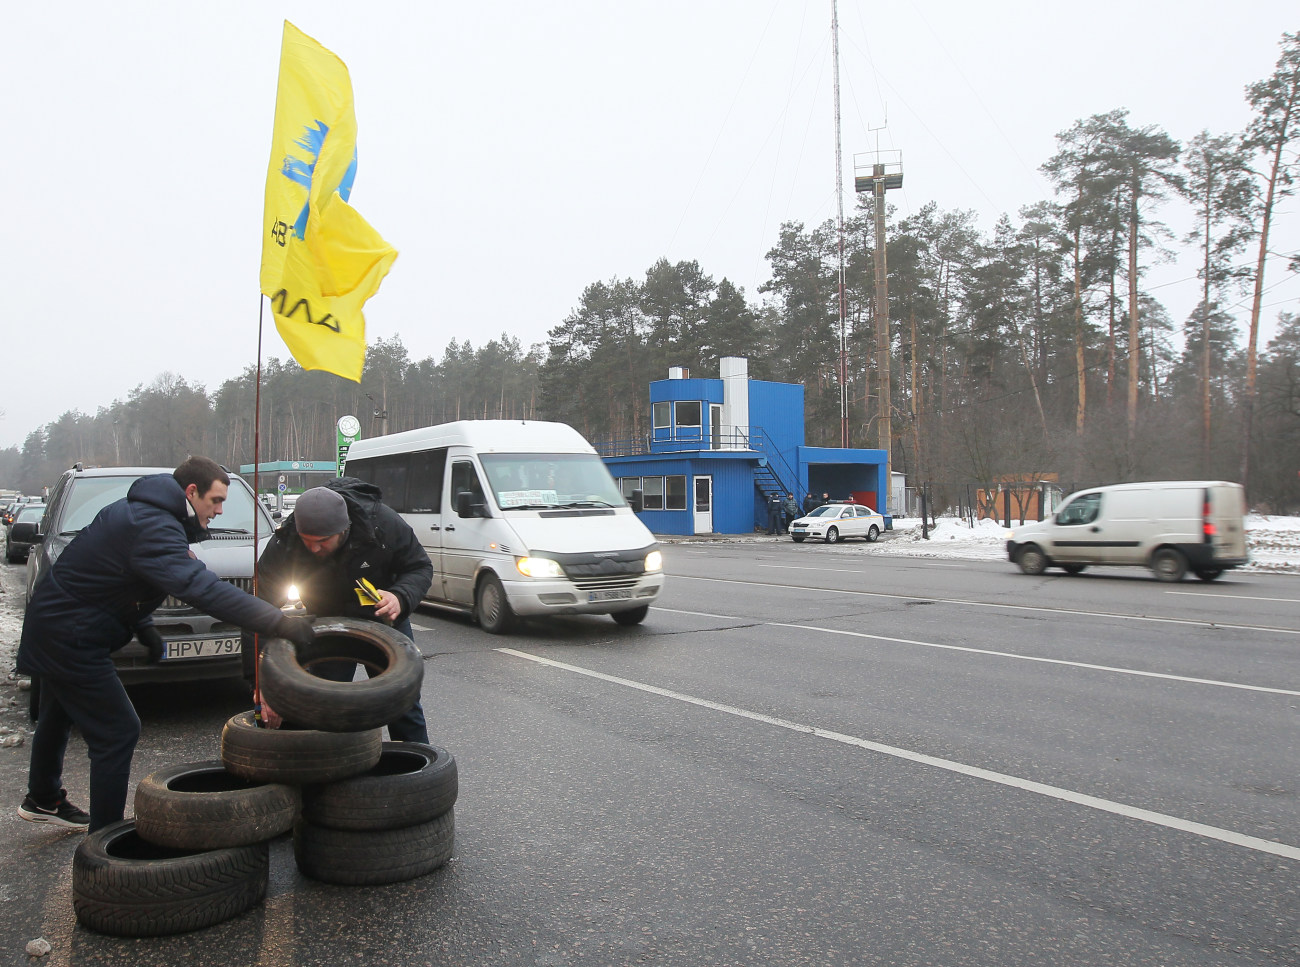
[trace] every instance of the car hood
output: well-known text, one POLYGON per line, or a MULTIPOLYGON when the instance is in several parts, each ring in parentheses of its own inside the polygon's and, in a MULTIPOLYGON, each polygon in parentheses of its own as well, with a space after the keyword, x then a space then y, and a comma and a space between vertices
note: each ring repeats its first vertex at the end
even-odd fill
POLYGON ((638 550, 655 546, 657 542, 642 522, 634 514, 623 512, 608 516, 572 517, 568 516, 543 518, 523 512, 502 515, 524 544, 524 548, 511 548, 515 551, 570 553, 578 553, 609 550, 638 550))
MULTIPOLYGON (((208 568, 224 578, 251 578, 253 574, 252 535, 224 535, 191 545, 196 555, 208 568)), ((74 538, 75 534, 61 534, 47 538, 49 562, 53 563, 74 538)), ((264 536, 259 535, 259 556, 266 550, 272 535, 268 533, 264 536)))

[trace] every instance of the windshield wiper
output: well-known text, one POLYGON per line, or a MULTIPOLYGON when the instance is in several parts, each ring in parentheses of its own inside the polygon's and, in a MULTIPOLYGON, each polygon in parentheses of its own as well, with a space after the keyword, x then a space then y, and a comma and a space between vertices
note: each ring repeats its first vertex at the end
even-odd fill
POLYGON ((531 509, 532 510, 539 509, 543 510, 555 508, 558 505, 548 504, 517 504, 503 507, 502 511, 531 509))
POLYGON ((250 530, 243 528, 215 528, 209 527, 207 530, 209 534, 251 534, 250 530))
POLYGON ((594 500, 572 501, 559 506, 567 508, 586 507, 604 507, 611 508, 616 506, 599 499, 594 500))

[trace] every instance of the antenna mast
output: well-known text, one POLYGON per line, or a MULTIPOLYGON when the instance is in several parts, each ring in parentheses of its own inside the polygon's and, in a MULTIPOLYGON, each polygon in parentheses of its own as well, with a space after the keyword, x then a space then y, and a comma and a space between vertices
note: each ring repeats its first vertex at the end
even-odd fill
POLYGON ((838 245, 839 257, 838 276, 839 311, 839 375, 841 426, 841 447, 846 448, 850 447, 846 313, 844 214, 842 172, 841 126, 837 0, 832 0, 832 32, 834 75, 835 152, 838 245))

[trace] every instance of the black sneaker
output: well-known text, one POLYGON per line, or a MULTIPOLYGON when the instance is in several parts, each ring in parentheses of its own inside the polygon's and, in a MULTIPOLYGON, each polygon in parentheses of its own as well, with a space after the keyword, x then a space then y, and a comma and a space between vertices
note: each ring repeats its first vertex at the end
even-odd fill
POLYGON ((20 817, 31 822, 44 823, 71 828, 88 828, 90 817, 88 813, 68 801, 65 794, 52 808, 44 807, 36 803, 30 795, 25 797, 17 812, 20 817))

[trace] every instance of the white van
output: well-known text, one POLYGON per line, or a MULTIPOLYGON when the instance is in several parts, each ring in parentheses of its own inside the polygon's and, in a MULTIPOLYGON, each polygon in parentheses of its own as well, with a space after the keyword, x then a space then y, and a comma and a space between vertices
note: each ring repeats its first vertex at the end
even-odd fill
POLYGON ((1204 581, 1213 581, 1225 570, 1246 564, 1244 491, 1240 484, 1218 481, 1158 481, 1105 486, 1071 494, 1053 518, 1015 528, 1007 544, 1008 557, 1026 574, 1036 575, 1055 565, 1074 575, 1091 565, 1133 565, 1150 567, 1161 581, 1180 581, 1189 569, 1204 581))
POLYGON ((434 580, 426 602, 472 612, 485 630, 494 634, 509 632, 517 617, 568 614, 609 614, 620 626, 641 623, 663 586, 662 555, 654 536, 635 515, 593 447, 571 426, 554 422, 488 420, 452 422, 355 442, 346 453, 345 474, 379 486, 383 500, 411 525, 434 564, 434 580))

